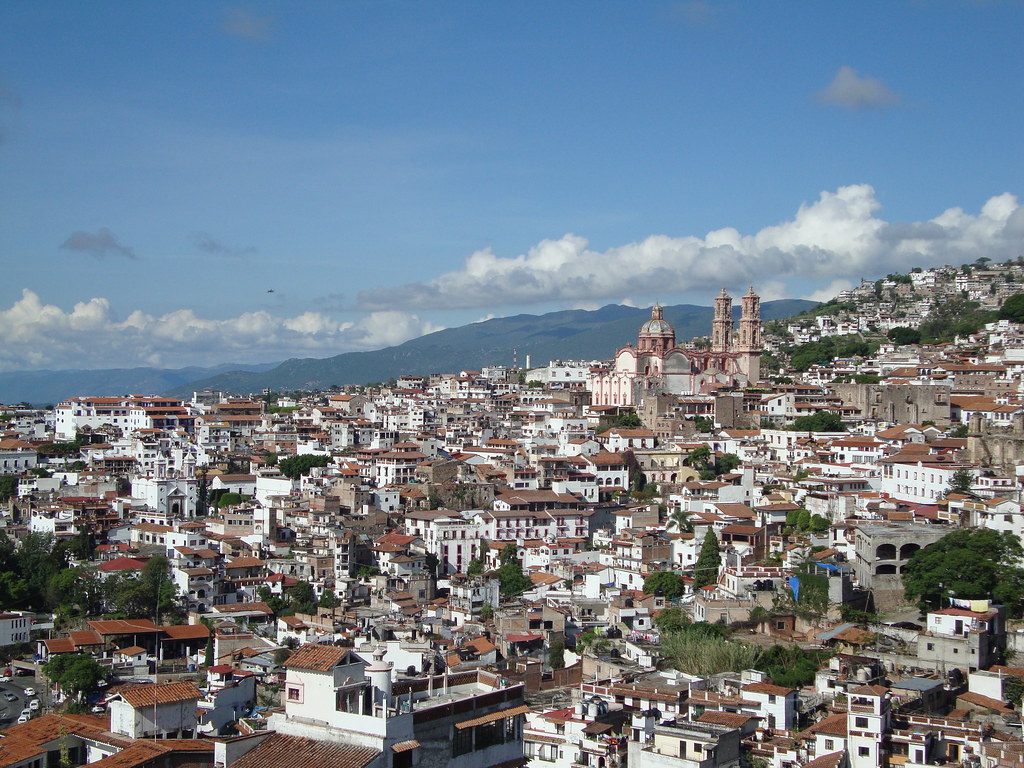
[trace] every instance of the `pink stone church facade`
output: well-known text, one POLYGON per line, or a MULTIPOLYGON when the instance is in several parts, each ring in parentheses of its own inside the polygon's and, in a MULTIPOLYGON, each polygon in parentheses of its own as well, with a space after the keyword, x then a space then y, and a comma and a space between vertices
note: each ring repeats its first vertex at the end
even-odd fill
POLYGON ((651 319, 641 326, 636 347, 630 344, 617 350, 612 368, 592 371, 587 383, 593 405, 637 406, 645 393, 698 394, 723 386, 747 386, 760 381, 760 358, 762 353, 760 299, 751 287, 741 299, 741 315, 737 334, 732 317, 732 298, 723 290, 715 300, 711 345, 706 349, 681 347, 676 344, 674 327, 663 319, 661 305, 652 307, 651 319))

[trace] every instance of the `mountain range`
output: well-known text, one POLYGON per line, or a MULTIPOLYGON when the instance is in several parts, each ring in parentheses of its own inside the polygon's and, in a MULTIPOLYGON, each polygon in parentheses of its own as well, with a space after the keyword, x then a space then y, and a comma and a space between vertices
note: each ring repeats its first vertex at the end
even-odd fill
MULTIPOLYGON (((367 352, 351 352, 324 359, 291 359, 270 370, 227 372, 177 388, 172 393, 185 396, 195 389, 217 389, 234 392, 257 392, 267 388, 274 390, 319 389, 331 386, 384 381, 401 375, 476 370, 489 365, 513 365, 513 349, 519 366, 542 366, 551 360, 564 359, 602 360, 610 358, 618 347, 636 340, 639 326, 650 317, 650 309, 608 304, 597 310, 567 310, 538 315, 525 314, 488 320, 432 333, 389 348, 367 352)), ((713 312, 712 308, 692 305, 676 305, 664 307, 664 318, 675 326, 677 339, 681 341, 710 334, 713 312)), ((817 304, 802 300, 782 300, 762 303, 762 317, 766 320, 790 317, 817 304)))
MULTIPOLYGON (((405 374, 453 372, 493 365, 513 365, 513 349, 519 366, 539 366, 556 359, 602 360, 610 358, 618 347, 636 340, 638 328, 651 315, 648 309, 611 304, 596 310, 567 310, 538 315, 525 314, 491 319, 422 336, 392 347, 373 351, 344 353, 324 359, 296 358, 275 364, 239 365, 226 364, 208 368, 157 369, 151 368, 10 372, 0 373, 0 402, 52 403, 74 396, 138 393, 190 396, 193 390, 214 389, 240 393, 310 389, 384 381, 405 374)), ((679 342, 711 333, 712 308, 693 305, 664 306, 664 318, 674 325, 679 342)), ((781 300, 762 303, 762 317, 766 320, 788 318, 817 304, 802 300, 781 300)))

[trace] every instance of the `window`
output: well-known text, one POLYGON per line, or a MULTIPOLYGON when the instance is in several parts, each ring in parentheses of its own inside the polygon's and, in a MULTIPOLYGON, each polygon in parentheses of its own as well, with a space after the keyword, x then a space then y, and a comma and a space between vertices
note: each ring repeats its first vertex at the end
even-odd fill
POLYGON ((830 751, 834 750, 834 741, 831 739, 824 739, 824 746, 825 750, 829 750, 830 751))
POLYGON ((464 755, 472 751, 472 728, 467 728, 460 730, 456 730, 452 743, 452 753, 453 757, 464 755))
POLYGON ((301 688, 292 686, 288 686, 288 701, 298 702, 302 702, 302 693, 301 688))
POLYGON ((934 644, 932 643, 927 643, 927 650, 930 650, 928 651, 934 650, 934 644))
POLYGON ((858 755, 863 757, 870 756, 870 748, 866 746, 858 747, 858 755))
POLYGON ((868 728, 868 719, 865 717, 855 717, 855 728, 868 728))

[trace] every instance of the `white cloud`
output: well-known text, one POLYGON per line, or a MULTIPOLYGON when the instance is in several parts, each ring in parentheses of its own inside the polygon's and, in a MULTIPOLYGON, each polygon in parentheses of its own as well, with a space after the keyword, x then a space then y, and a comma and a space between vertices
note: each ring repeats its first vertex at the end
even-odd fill
POLYGON ((925 222, 891 223, 877 217, 881 204, 870 185, 853 185, 822 193, 814 203, 801 205, 792 219, 747 236, 732 228, 716 230, 702 238, 653 235, 644 240, 602 251, 591 250, 585 238, 570 233, 557 240, 543 240, 523 255, 501 258, 488 249, 469 255, 462 268, 428 281, 364 291, 358 296, 361 308, 374 310, 397 306, 410 310, 507 306, 557 300, 575 306, 629 296, 667 301, 673 293, 716 291, 722 286, 740 291, 772 281, 777 295, 786 295, 786 284, 800 282, 805 293, 809 284, 822 288, 833 280, 848 280, 923 266, 971 261, 983 254, 994 259, 1018 257, 1024 240, 1024 218, 1016 197, 1006 194, 991 198, 976 216, 954 207, 925 222))
POLYGON ((267 40, 270 36, 272 24, 272 18, 268 16, 259 16, 243 8, 235 7, 226 10, 222 29, 229 35, 259 42, 267 40))
POLYGON ((807 300, 819 302, 824 302, 833 298, 841 292, 852 289, 854 286, 853 282, 845 279, 838 279, 831 282, 825 287, 810 293, 802 297, 807 300))
POLYGON ((829 85, 815 95, 822 104, 858 110, 884 108, 898 104, 902 99, 880 80, 874 77, 860 74, 854 68, 844 65, 839 68, 829 85))
POLYGON ((187 308, 156 317, 136 309, 123 320, 118 320, 105 297, 77 303, 69 313, 52 304, 44 304, 36 292, 24 288, 22 295, 10 308, 0 310, 0 370, 21 370, 33 368, 94 368, 144 366, 170 367, 236 362, 264 362, 296 356, 328 356, 346 351, 374 349, 399 343, 441 328, 414 315, 397 312, 374 312, 356 323, 337 321, 321 313, 307 312, 292 318, 280 318, 265 311, 250 312, 229 319, 204 319, 187 308))

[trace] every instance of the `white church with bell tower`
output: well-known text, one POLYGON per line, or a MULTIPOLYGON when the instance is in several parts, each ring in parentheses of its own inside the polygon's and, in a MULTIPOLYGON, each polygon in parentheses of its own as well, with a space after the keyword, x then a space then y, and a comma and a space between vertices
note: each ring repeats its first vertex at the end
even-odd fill
POLYGON ((741 314, 737 334, 732 317, 732 298, 723 290, 715 300, 710 348, 685 348, 677 345, 673 326, 664 319, 662 306, 656 304, 651 311, 651 318, 640 327, 636 346, 629 344, 617 350, 612 368, 592 371, 587 383, 593 405, 637 406, 645 393, 697 394, 723 386, 741 387, 757 383, 760 379, 760 358, 763 350, 761 337, 760 298, 751 287, 741 299, 741 314))

